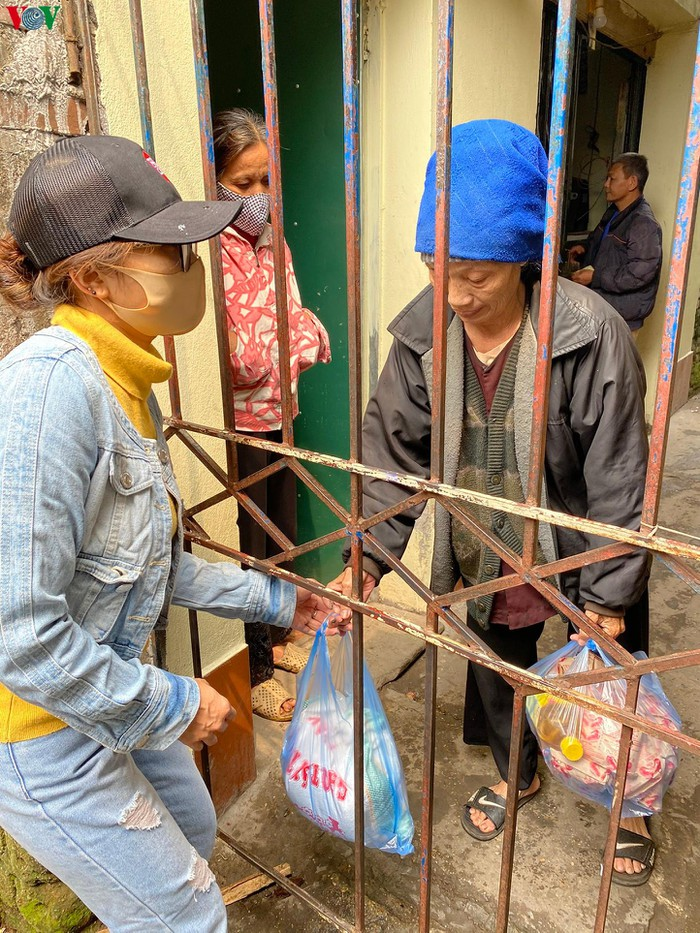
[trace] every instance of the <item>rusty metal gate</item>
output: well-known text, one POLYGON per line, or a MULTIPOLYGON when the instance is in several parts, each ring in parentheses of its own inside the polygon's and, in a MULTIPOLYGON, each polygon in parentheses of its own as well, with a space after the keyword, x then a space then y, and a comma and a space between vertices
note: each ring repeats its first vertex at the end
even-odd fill
MULTIPOLYGON (((350 456, 347 460, 294 447, 284 255, 284 236, 273 8, 273 0, 259 0, 265 103, 269 147, 283 422, 283 443, 260 440, 236 432, 220 252, 216 240, 210 252, 214 291, 224 422, 220 428, 183 420, 173 338, 165 338, 167 359, 173 364, 167 437, 180 440, 221 484, 220 492, 185 509, 186 548, 196 544, 338 600, 353 609, 354 660, 355 839, 364 840, 363 747, 363 620, 366 616, 392 626, 424 642, 426 682, 420 857, 420 904, 417 926, 424 933, 430 929, 433 801, 435 750, 437 655, 440 648, 498 672, 514 683, 515 691, 505 828, 496 923, 498 933, 507 931, 517 816, 516 799, 526 696, 543 691, 609 717, 622 725, 614 792, 594 926, 595 933, 605 928, 627 765, 634 729, 664 740, 695 755, 700 754, 700 741, 650 724, 635 713, 641 675, 700 665, 700 649, 638 661, 597 628, 545 578, 644 547, 695 592, 700 591, 700 548, 682 535, 659 528, 657 519, 683 303, 686 287, 700 166, 700 46, 698 42, 673 241, 641 529, 635 531, 557 512, 541 506, 553 322, 576 7, 575 0, 559 0, 550 139, 548 186, 528 486, 523 504, 443 484, 447 287, 454 20, 454 0, 437 0, 437 159, 431 458, 430 479, 392 474, 362 465, 362 314, 360 296, 360 171, 358 21, 356 0, 336 0, 342 7, 343 76, 349 351, 350 456), (498 659, 453 612, 454 605, 524 583, 529 583, 583 632, 596 638, 619 666, 546 680, 498 659), (437 597, 374 537, 371 529, 382 521, 430 499, 438 502, 514 569, 510 575, 437 597), (342 528, 296 547, 255 505, 245 490, 253 484, 286 467, 342 522, 342 528), (209 538, 200 520, 208 508, 231 497, 257 520, 280 547, 279 554, 264 562, 209 538), (424 627, 361 600, 363 539, 426 603, 424 627), (284 570, 277 565, 349 535, 354 594, 348 599, 284 570), (540 521, 599 536, 611 543, 554 562, 536 563, 537 528, 540 521), (471 515, 474 504, 520 516, 525 523, 523 556, 514 553, 471 515), (404 485, 407 497, 395 506, 368 517, 362 513, 362 482, 367 475, 404 485), (352 503, 347 511, 303 465, 306 461, 350 473, 352 503), (237 478, 237 446, 243 443, 281 454, 280 460, 242 481, 237 478), (627 682, 626 705, 619 709, 578 694, 576 686, 620 678, 627 682), (226 464, 217 463, 195 438, 204 435, 225 440, 226 464), (441 618, 455 634, 437 634, 441 618)), ((207 53, 203 0, 190 0, 206 197, 216 199, 207 53)), ((365 930, 364 846, 355 842, 355 919, 343 919, 222 832, 221 838, 234 850, 342 931, 365 930)), ((140 0, 129 0, 144 148, 153 153, 153 134, 140 0)), ((85 2, 78 4, 87 77, 95 77, 85 2)), ((87 80, 91 132, 100 132, 95 81, 87 80)), ((195 676, 201 675, 197 614, 189 612, 195 676)))

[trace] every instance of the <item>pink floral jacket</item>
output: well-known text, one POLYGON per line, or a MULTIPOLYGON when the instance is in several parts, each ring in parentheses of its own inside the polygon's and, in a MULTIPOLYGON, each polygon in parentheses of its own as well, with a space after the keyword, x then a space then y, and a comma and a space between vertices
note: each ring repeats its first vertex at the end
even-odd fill
MULTIPOLYGON (((235 330, 238 342, 231 358, 235 396, 236 425, 239 430, 255 432, 273 431, 281 428, 281 391, 271 226, 267 225, 254 247, 233 228, 229 227, 221 235, 223 271, 229 328, 235 330)), ((303 307, 289 249, 285 243, 285 261, 289 319, 290 357, 294 417, 298 414, 298 375, 318 362, 328 363, 331 359, 328 334, 320 320, 309 310, 303 307)))

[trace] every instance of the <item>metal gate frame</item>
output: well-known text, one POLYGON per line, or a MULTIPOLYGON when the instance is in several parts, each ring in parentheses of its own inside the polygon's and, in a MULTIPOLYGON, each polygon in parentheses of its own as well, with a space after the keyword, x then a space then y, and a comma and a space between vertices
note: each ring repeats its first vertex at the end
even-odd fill
MULTIPOLYGON (((438 647, 502 674, 515 688, 506 814, 496 926, 498 933, 507 932, 517 817, 517 790, 526 696, 543 691, 621 723, 621 741, 594 928, 595 933, 605 930, 615 850, 633 731, 655 736, 698 756, 700 740, 654 726, 635 713, 641 675, 700 665, 700 648, 638 661, 597 628, 545 578, 644 547, 695 592, 700 592, 700 573, 683 560, 700 561, 700 547, 681 533, 659 528, 657 521, 683 304, 686 289, 700 169, 700 35, 699 31, 672 250, 641 527, 636 531, 560 513, 541 506, 559 235, 576 6, 575 0, 559 0, 541 293, 534 392, 529 479, 524 504, 443 484, 447 297, 454 16, 454 0, 438 0, 437 46, 438 76, 436 118, 437 156, 431 459, 430 479, 394 474, 362 464, 362 330, 360 288, 360 222, 358 20, 356 0, 342 1, 343 84, 349 340, 350 458, 344 459, 294 447, 287 307, 273 0, 259 0, 266 119, 270 154, 273 241, 282 399, 282 444, 260 440, 236 432, 220 250, 217 237, 210 250, 223 407, 223 428, 183 420, 174 341, 165 337, 166 356, 174 371, 169 386, 171 409, 166 435, 180 440, 220 483, 222 491, 184 510, 187 549, 196 544, 336 600, 353 609, 354 661, 355 840, 364 840, 363 710, 363 620, 365 616, 392 626, 425 642, 426 687, 421 828, 419 930, 430 930, 432 840, 438 647), (453 606, 527 582, 586 634, 595 637, 620 667, 545 679, 500 660, 454 613, 453 606), (512 574, 444 596, 435 595, 373 536, 371 529, 381 521, 433 499, 513 567, 512 574), (287 467, 340 519, 344 527, 296 547, 248 497, 247 487, 287 467), (197 518, 208 508, 231 497, 255 519, 280 546, 279 554, 264 562, 210 538, 197 518), (361 600, 363 539, 426 603, 425 627, 361 600), (277 565, 349 535, 351 543, 352 597, 344 597, 277 565), (544 565, 535 562, 538 522, 571 528, 607 539, 612 543, 544 565), (515 554, 471 515, 472 504, 521 516, 525 522, 523 556, 515 554), (404 485, 409 494, 400 504, 366 518, 362 506, 362 480, 365 475, 404 485), (350 473, 351 509, 345 509, 302 464, 302 460, 350 473), (237 447, 240 443, 282 454, 280 460, 244 480, 238 480, 237 447), (626 704, 622 709, 579 695, 573 688, 614 679, 627 680, 626 704), (226 465, 217 464, 196 439, 197 434, 225 440, 226 465), (439 618, 461 636, 461 640, 436 632, 439 618)), ((189 0, 206 198, 216 198, 204 0, 189 0)), ((355 921, 344 920, 226 834, 219 836, 235 851, 343 932, 365 930, 364 845, 355 842, 355 921)), ((140 0, 129 0, 144 149, 155 154, 140 0)), ((91 132, 100 132, 94 57, 85 0, 78 2, 91 132)), ((197 612, 189 611, 194 674, 202 676, 197 612)), ((206 747, 203 754, 205 778, 210 784, 206 747)))

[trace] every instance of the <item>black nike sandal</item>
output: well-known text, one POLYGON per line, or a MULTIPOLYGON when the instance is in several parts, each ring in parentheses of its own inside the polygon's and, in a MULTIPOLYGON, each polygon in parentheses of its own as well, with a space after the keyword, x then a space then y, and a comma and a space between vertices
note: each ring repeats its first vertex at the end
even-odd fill
POLYGON ((653 870, 656 856, 656 847, 654 841, 647 837, 622 828, 619 828, 617 837, 615 853, 615 858, 628 858, 645 865, 641 872, 630 874, 613 870, 612 881, 616 885, 633 887, 640 886, 647 882, 653 870))
MULTIPOLYGON (((488 841, 497 837, 504 829, 506 806, 506 798, 496 794, 489 788, 481 785, 471 796, 465 804, 461 818, 461 825, 468 834, 479 841, 488 841), (477 809, 484 813, 493 822, 495 829, 489 832, 483 832, 471 821, 470 814, 471 809, 477 809)), ((518 809, 522 807, 536 796, 540 789, 540 786, 535 791, 519 798, 518 809)))

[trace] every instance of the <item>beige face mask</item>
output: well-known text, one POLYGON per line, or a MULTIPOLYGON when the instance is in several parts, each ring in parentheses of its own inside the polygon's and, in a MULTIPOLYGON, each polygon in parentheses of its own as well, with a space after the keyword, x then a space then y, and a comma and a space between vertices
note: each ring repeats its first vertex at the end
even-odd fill
POLYGON ((151 337, 189 333, 200 323, 204 315, 206 304, 204 267, 200 257, 195 257, 187 272, 167 274, 155 273, 133 268, 120 267, 120 271, 134 280, 141 286, 146 296, 147 302, 143 308, 133 309, 122 307, 108 300, 104 301, 119 318, 142 334, 151 337))

